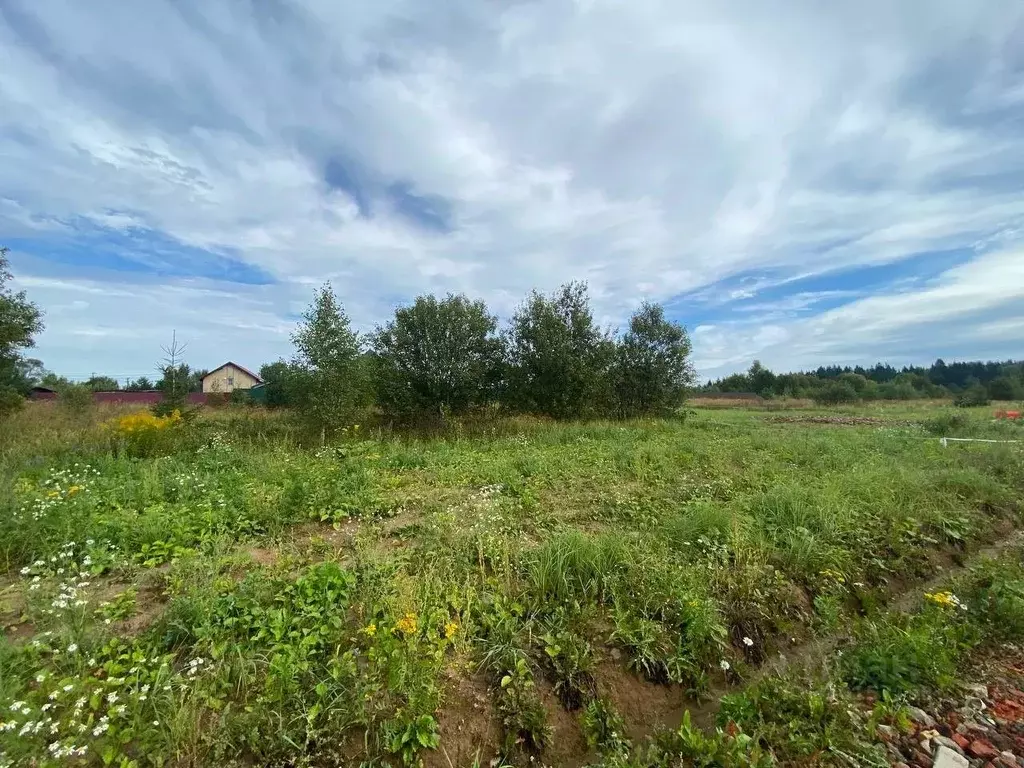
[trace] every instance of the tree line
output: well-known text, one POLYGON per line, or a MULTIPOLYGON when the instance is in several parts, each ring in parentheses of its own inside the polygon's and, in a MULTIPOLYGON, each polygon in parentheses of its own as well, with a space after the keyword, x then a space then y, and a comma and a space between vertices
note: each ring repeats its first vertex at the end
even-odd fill
POLYGON ((325 432, 350 422, 358 413, 372 407, 385 418, 401 422, 439 421, 488 409, 541 415, 559 419, 669 415, 679 409, 694 380, 690 341, 684 326, 667 319, 661 305, 645 302, 631 317, 626 331, 620 334, 598 326, 585 284, 572 281, 550 295, 532 291, 503 329, 484 301, 450 293, 443 298, 427 294, 396 310, 392 318, 364 337, 356 333, 329 283, 320 288, 293 336, 295 355, 261 367, 269 407, 287 406, 325 432))
POLYGON ((929 367, 907 366, 899 369, 881 362, 872 367, 823 366, 813 371, 776 374, 755 360, 747 371, 704 383, 699 391, 706 394, 746 392, 768 398, 779 397, 811 398, 824 403, 854 402, 860 400, 906 400, 922 398, 953 398, 963 404, 983 404, 991 400, 1011 401, 1024 399, 1024 362, 1011 360, 1003 362, 961 362, 947 363, 939 359, 929 367))

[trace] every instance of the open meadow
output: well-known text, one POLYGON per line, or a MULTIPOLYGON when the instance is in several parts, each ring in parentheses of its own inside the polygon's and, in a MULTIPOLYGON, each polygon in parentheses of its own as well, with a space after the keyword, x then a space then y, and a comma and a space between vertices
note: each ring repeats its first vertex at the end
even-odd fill
POLYGON ((442 435, 414 438, 354 424, 329 445, 305 447, 285 414, 240 406, 180 418, 35 404, 10 417, 0 441, 0 765, 227 766, 470 765, 890 765, 893 761, 875 727, 904 722, 906 705, 950 689, 972 654, 1024 636, 1024 572, 1020 539, 1024 461, 1021 443, 939 443, 942 435, 1024 441, 1024 426, 992 422, 992 409, 956 409, 944 403, 878 404, 837 408, 700 408, 668 420, 560 423, 524 418, 452 426, 442 435))

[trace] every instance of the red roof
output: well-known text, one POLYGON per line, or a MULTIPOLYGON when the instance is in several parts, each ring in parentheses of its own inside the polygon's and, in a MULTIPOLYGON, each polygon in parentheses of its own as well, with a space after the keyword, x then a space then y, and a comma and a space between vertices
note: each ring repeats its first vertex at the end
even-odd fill
POLYGON ((247 374, 257 381, 257 383, 263 383, 263 381, 259 375, 244 367, 232 361, 227 361, 227 362, 208 372, 203 378, 205 378, 223 369, 228 366, 232 366, 241 371, 247 374))

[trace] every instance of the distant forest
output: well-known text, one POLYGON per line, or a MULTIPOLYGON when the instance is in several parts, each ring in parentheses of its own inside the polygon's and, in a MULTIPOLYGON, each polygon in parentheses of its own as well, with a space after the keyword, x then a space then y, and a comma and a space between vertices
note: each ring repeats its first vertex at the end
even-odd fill
POLYGON ((954 397, 965 404, 983 404, 990 400, 1011 401, 1024 399, 1024 362, 1010 360, 1003 362, 961 362, 947 363, 939 359, 929 367, 908 366, 898 369, 888 364, 879 363, 872 367, 823 366, 813 371, 777 374, 755 361, 747 371, 706 383, 699 391, 703 393, 754 393, 766 398, 781 397, 811 398, 824 402, 852 402, 858 400, 883 399, 901 400, 906 399, 954 397))

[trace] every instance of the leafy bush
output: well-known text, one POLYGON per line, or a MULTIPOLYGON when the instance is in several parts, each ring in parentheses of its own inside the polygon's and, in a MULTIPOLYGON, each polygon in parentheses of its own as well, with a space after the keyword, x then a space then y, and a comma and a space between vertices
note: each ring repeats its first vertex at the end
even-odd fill
POLYGON ((695 371, 690 360, 691 345, 685 329, 680 324, 667 321, 660 305, 645 303, 631 317, 628 331, 617 343, 615 364, 612 372, 619 415, 629 417, 643 415, 669 415, 683 405, 687 388, 691 385, 695 377, 695 371))
POLYGON ((966 407, 987 406, 990 402, 988 392, 984 386, 977 384, 966 389, 955 398, 954 403, 958 407, 966 407))
POLYGON ((520 410, 560 418, 576 418, 607 413, 612 400, 610 371, 615 358, 615 345, 609 334, 600 330, 594 319, 585 283, 568 283, 556 294, 549 297, 534 291, 515 313, 506 336, 508 354, 504 396, 507 403, 520 410))
POLYGON ((824 405, 833 405, 856 402, 858 398, 857 392, 849 381, 830 381, 823 387, 814 394, 814 400, 817 404, 824 405))
POLYGON ((952 434, 961 432, 970 424, 969 419, 964 414, 956 413, 944 413, 926 420, 921 424, 931 434, 939 436, 948 436, 952 434))
POLYGON ((432 296, 419 296, 412 306, 397 309, 393 320, 377 330, 372 340, 378 400, 388 413, 397 415, 428 414, 443 417, 448 413, 462 413, 473 407, 485 404, 492 396, 502 356, 501 342, 495 334, 496 318, 490 315, 483 301, 471 301, 463 295, 449 295, 441 301, 432 296))
POLYGON ((592 670, 594 665, 593 651, 589 642, 579 634, 563 628, 554 628, 543 635, 541 639, 544 652, 553 674, 555 692, 566 709, 572 711, 578 709, 596 695, 596 684, 592 670))

